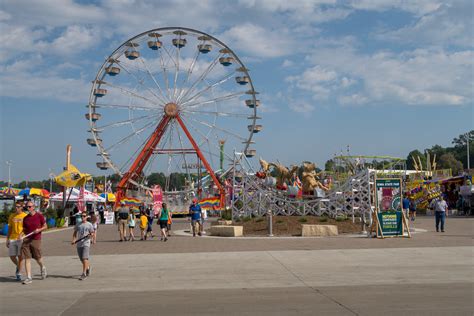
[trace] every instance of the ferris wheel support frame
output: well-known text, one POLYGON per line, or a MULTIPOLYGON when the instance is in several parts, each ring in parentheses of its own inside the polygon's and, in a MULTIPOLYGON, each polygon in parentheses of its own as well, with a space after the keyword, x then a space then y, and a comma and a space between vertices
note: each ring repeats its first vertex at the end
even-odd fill
POLYGON ((197 154, 199 158, 203 163, 205 167, 219 191, 220 199, 220 207, 223 207, 225 202, 225 191, 220 183, 211 167, 202 153, 194 139, 177 112, 171 111, 167 111, 168 108, 176 106, 170 102, 165 108, 165 113, 154 131, 150 136, 148 140, 129 169, 124 175, 119 183, 117 190, 115 206, 116 207, 120 204, 121 200, 126 196, 126 192, 130 187, 133 181, 140 175, 161 139, 165 132, 168 125, 173 117, 178 122, 197 154))

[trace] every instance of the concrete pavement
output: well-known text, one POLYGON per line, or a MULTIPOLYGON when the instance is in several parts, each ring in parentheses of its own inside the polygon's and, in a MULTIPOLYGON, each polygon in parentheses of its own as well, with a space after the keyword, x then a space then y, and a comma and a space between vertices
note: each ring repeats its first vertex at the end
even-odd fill
POLYGON ((134 313, 180 315, 379 315, 472 315, 474 269, 472 239, 473 219, 452 219, 445 234, 430 231, 431 219, 427 218, 425 222, 419 221, 418 227, 429 230, 411 239, 393 239, 381 240, 354 238, 323 238, 291 240, 234 240, 172 236, 168 242, 154 241, 118 243, 114 226, 102 227, 100 241, 92 250, 93 275, 85 281, 78 281, 80 264, 73 247, 69 245, 71 230, 44 235, 44 242, 49 276, 46 280, 39 280, 39 268, 33 262, 33 269, 36 274, 33 284, 25 286, 13 280, 14 268, 5 253, 6 248, 0 251, 0 315, 72 315, 113 313, 117 315, 134 313))

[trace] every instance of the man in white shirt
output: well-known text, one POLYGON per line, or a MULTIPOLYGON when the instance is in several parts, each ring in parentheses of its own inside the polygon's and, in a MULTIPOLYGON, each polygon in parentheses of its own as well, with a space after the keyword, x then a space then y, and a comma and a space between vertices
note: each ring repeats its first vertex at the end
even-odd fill
POLYGON ((432 202, 432 206, 435 212, 436 227, 436 231, 439 232, 439 229, 441 225, 441 232, 445 232, 444 231, 445 220, 447 216, 448 207, 446 202, 443 197, 441 195, 439 199, 432 202))

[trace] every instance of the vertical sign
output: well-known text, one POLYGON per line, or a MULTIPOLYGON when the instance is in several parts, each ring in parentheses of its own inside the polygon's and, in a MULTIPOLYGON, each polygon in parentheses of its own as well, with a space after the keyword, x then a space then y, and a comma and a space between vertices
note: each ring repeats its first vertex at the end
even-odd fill
POLYGON ((155 215, 156 215, 161 211, 163 200, 163 193, 162 189, 159 185, 155 185, 152 189, 153 203, 153 210, 155 215))
POLYGON ((402 189, 401 183, 401 179, 376 179, 376 186, 377 210, 378 212, 397 211, 402 211, 401 199, 402 189))

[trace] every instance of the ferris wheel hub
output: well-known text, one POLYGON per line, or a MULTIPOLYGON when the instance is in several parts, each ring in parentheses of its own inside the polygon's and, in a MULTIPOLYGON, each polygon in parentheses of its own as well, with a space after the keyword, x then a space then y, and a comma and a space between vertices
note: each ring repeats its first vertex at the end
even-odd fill
POLYGON ((170 102, 171 103, 167 103, 164 108, 165 115, 169 117, 176 117, 178 114, 178 106, 176 103, 170 102))

